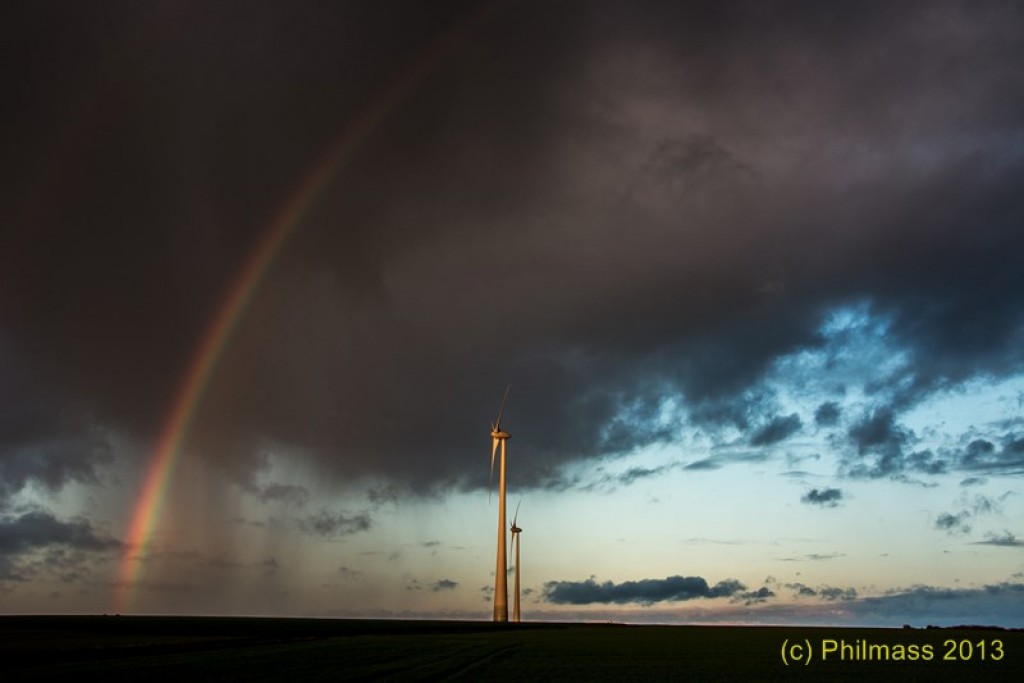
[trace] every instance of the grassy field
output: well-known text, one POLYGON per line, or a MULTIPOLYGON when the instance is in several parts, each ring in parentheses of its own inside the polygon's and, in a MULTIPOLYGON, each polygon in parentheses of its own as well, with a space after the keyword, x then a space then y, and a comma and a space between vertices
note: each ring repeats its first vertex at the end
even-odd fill
POLYGON ((971 629, 884 629, 745 627, 638 626, 607 624, 526 624, 499 626, 484 622, 460 622, 87 616, 83 617, 0 617, 0 681, 81 678, 85 674, 144 681, 259 680, 468 680, 519 681, 556 680, 605 681, 632 680, 863 680, 865 676, 919 680, 963 680, 986 677, 996 680, 1024 680, 1024 632, 971 629))

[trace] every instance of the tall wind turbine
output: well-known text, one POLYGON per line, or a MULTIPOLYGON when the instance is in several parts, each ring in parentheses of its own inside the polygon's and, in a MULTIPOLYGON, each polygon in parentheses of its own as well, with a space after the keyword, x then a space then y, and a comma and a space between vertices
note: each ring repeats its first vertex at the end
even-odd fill
POLYGON ((494 622, 508 622, 507 587, 507 550, 505 534, 506 514, 505 508, 506 492, 506 441, 510 438, 510 434, 501 430, 500 421, 507 399, 510 383, 506 388, 502 403, 496 421, 492 426, 492 451, 489 490, 493 479, 495 457, 500 443, 499 507, 497 553, 497 563, 495 577, 494 610, 494 622))
POLYGON ((512 543, 515 548, 514 593, 513 622, 520 622, 520 534, 522 529, 517 526, 517 519, 519 504, 518 502, 511 527, 512 539, 512 543))

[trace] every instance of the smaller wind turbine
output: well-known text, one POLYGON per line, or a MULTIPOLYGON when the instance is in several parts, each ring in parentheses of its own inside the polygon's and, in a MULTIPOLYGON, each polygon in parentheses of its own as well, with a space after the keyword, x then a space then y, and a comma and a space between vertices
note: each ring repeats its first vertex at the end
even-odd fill
POLYGON ((517 526, 517 516, 521 499, 517 504, 512 524, 511 523, 512 542, 515 547, 515 562, 514 593, 513 622, 520 622, 520 535, 522 529, 517 526))

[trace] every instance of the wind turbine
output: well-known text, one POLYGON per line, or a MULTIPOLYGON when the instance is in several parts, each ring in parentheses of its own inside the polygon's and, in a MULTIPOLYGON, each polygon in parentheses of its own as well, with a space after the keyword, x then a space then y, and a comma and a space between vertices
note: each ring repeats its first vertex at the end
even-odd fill
POLYGON ((520 616, 520 534, 522 529, 517 526, 517 518, 520 500, 516 509, 511 527, 512 539, 512 543, 515 548, 515 568, 514 591, 513 621, 517 623, 521 621, 520 616))
POLYGON ((507 548, 505 535, 506 513, 505 509, 506 491, 506 441, 510 438, 510 434, 501 430, 500 421, 507 399, 510 383, 506 388, 496 421, 492 426, 492 449, 489 491, 493 480, 495 458, 500 444, 501 455, 499 481, 499 507, 497 553, 497 563, 495 577, 494 609, 493 618, 495 622, 508 622, 507 587, 507 548))

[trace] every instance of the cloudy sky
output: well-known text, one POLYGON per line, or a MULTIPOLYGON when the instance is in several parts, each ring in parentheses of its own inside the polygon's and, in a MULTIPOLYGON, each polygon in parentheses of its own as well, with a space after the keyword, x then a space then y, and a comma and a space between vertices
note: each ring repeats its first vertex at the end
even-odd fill
POLYGON ((0 127, 0 603, 3 613, 128 613, 491 618, 497 503, 487 492, 491 427, 507 383, 509 507, 520 505, 525 618, 688 622, 871 624, 985 623, 1024 627, 1024 55, 1022 6, 1011 2, 909 3, 5 2, 0 17, 3 81, 0 127))

